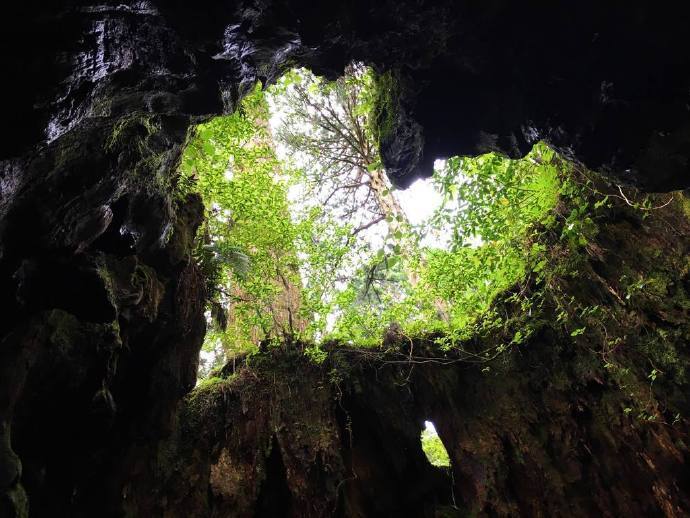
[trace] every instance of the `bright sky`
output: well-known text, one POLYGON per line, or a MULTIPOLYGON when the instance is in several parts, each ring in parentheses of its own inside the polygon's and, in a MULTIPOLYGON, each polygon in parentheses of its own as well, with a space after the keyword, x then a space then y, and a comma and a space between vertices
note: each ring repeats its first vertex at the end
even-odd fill
POLYGON ((430 178, 425 179, 417 179, 408 189, 395 191, 401 205, 412 225, 418 225, 425 222, 441 204, 442 200, 441 194, 434 187, 430 178))
POLYGON ((427 420, 423 423, 425 424, 425 429, 430 433, 433 435, 437 435, 437 432, 433 423, 433 422, 427 420))
MULTIPOLYGON (((407 189, 394 191, 399 201, 411 224, 416 226, 425 224, 427 221, 441 205, 442 201, 442 196, 430 177, 425 179, 418 179, 410 185, 407 189)), ((446 229, 438 229, 433 233, 430 229, 421 239, 420 245, 424 247, 448 249, 451 235, 446 229)), ((441 164, 434 164, 437 167, 441 164)))

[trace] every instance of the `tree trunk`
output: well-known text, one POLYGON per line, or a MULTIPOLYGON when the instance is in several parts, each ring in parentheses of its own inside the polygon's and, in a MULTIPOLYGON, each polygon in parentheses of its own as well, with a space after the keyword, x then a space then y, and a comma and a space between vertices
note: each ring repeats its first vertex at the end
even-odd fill
POLYGON ((409 221, 393 192, 392 187, 384 170, 377 169, 369 173, 371 181, 371 186, 382 214, 388 223, 389 231, 400 250, 400 256, 405 262, 405 272, 412 287, 416 287, 419 282, 418 272, 409 265, 409 260, 419 255, 418 245, 412 235, 409 221))

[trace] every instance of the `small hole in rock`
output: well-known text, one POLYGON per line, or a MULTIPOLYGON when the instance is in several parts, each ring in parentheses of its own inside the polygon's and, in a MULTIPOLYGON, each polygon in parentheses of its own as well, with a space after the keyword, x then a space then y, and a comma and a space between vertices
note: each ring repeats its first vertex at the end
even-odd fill
POLYGON ((439 436, 432 421, 427 420, 424 422, 425 426, 421 433, 421 442, 422 448, 430 464, 439 467, 450 467, 450 461, 448 453, 439 436))

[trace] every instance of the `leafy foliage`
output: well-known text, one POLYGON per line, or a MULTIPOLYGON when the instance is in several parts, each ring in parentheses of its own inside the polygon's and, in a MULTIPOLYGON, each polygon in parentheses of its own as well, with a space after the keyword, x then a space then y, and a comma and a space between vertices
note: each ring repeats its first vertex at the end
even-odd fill
POLYGON ((309 355, 319 359, 318 343, 331 338, 362 346, 379 346, 388 329, 395 325, 400 339, 441 331, 451 346, 468 333, 488 309, 494 297, 543 267, 540 248, 532 236, 536 227, 552 224, 561 186, 553 151, 541 144, 523 160, 510 160, 492 153, 475 159, 453 157, 434 173, 433 182, 443 201, 433 217, 417 229, 410 224, 381 165, 376 142, 374 112, 384 94, 376 90, 390 81, 375 80, 372 71, 355 67, 350 74, 331 84, 302 70, 289 73, 267 96, 258 86, 243 102, 239 112, 199 125, 182 158, 180 185, 200 192, 205 202, 207 219, 200 235, 197 257, 209 282, 209 320, 213 322, 204 347, 217 361, 239 352, 251 350, 272 337, 288 337, 316 343, 309 355), (271 136, 269 107, 283 119, 271 136), (430 234, 444 235, 444 244, 420 245, 430 234), (276 149, 291 157, 291 161, 277 159, 276 149))
POLYGON ((450 237, 448 250, 428 250, 428 269, 424 272, 425 286, 450 303, 453 331, 461 330, 488 309, 495 296, 525 278, 529 270, 539 270, 544 266, 538 245, 532 237, 537 224, 550 226, 555 222, 553 211, 560 195, 560 180, 554 152, 543 144, 538 144, 528 156, 520 160, 510 160, 492 153, 475 158, 450 158, 445 165, 435 172, 434 179, 445 200, 424 231, 432 231, 440 226, 450 237))
MULTIPOLYGON (((239 112, 199 126, 186 148, 180 168, 180 190, 199 190, 206 205, 206 222, 200 233, 196 255, 209 284, 208 331, 204 346, 208 371, 213 364, 279 337, 283 343, 313 343, 304 351, 311 360, 322 363, 328 354, 318 346, 333 337, 339 343, 380 348, 355 353, 414 363, 412 348, 434 344, 433 359, 482 363, 482 373, 494 373, 493 360, 546 328, 557 337, 555 346, 585 350, 572 365, 574 375, 585 382, 603 383, 606 377, 623 389, 621 413, 645 423, 658 422, 673 425, 683 419, 678 407, 651 396, 686 376, 682 345, 687 341, 688 288, 676 279, 687 277, 690 266, 680 237, 689 231, 687 197, 643 195, 606 181, 539 144, 522 160, 511 160, 493 153, 474 158, 451 157, 431 177, 442 202, 430 219, 416 228, 382 202, 395 202, 395 189, 385 181, 374 202, 366 196, 375 175, 384 178, 376 144, 382 127, 372 122, 383 115, 377 111, 390 93, 376 91, 389 80, 373 80, 367 73, 332 84, 303 72, 289 77, 266 97, 259 87, 245 99, 239 112), (292 128, 302 141, 269 132, 270 106, 277 107, 291 85, 303 86, 301 103, 313 103, 306 113, 314 115, 324 101, 341 118, 348 110, 367 147, 354 166, 336 162, 353 150, 329 131, 312 131, 314 124, 328 124, 318 117, 292 128), (630 243, 628 232, 644 237, 648 250, 630 243), (305 159, 290 163, 275 156, 282 145, 288 155, 305 159), (318 139, 330 139, 325 148, 318 139), (619 217, 610 218, 612 206, 619 217)), ((438 437, 428 433, 421 438, 432 463, 447 466, 447 455, 438 437)), ((133 118, 116 127, 120 133, 135 130, 146 136, 141 146, 146 150, 156 125, 133 118)), ((120 145, 115 133, 111 146, 120 145)))
POLYGON ((207 335, 205 349, 216 353, 221 359, 227 355, 253 349, 259 341, 291 331, 290 326, 295 323, 285 314, 293 309, 287 300, 300 283, 295 249, 293 244, 297 230, 290 218, 287 200, 287 185, 280 177, 280 165, 275 155, 267 126, 268 113, 261 88, 257 87, 242 103, 240 111, 230 116, 217 118, 199 126, 186 149, 181 162, 181 183, 199 191, 204 199, 206 210, 206 222, 201 231, 197 256, 209 281, 209 316, 213 316, 213 327, 207 335))

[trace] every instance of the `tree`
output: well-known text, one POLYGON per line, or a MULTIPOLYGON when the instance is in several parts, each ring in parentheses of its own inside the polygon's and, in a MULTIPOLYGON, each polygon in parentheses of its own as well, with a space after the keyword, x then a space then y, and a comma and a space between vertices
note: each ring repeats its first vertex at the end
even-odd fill
POLYGON ((406 274, 411 285, 416 286, 419 277, 410 260, 419 258, 419 249, 407 217, 394 194, 391 183, 382 164, 372 129, 373 102, 375 91, 373 71, 361 65, 353 65, 347 68, 344 76, 333 82, 328 82, 302 69, 293 71, 284 77, 273 98, 283 116, 277 131, 277 137, 304 168, 310 187, 309 194, 322 205, 331 208, 341 219, 352 223, 354 236, 382 222, 387 222, 395 253, 406 259, 406 274))

